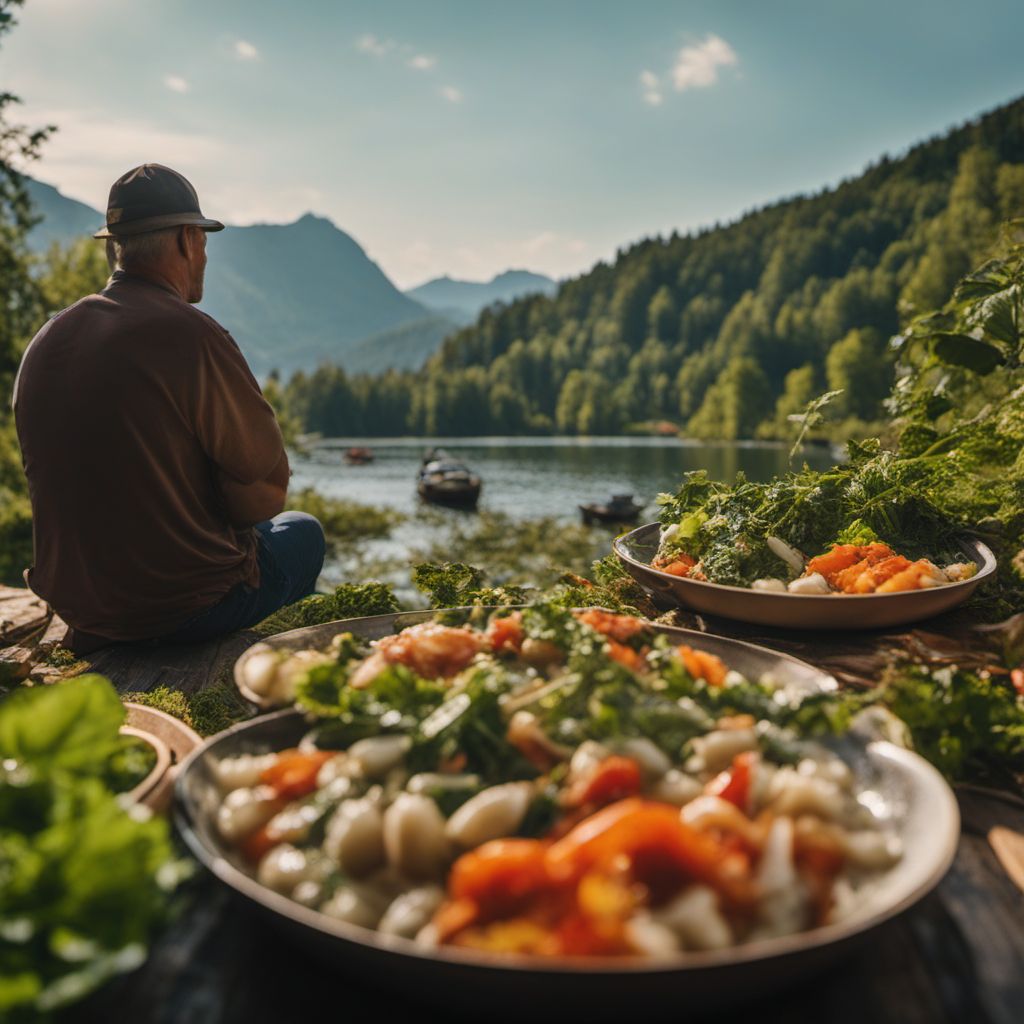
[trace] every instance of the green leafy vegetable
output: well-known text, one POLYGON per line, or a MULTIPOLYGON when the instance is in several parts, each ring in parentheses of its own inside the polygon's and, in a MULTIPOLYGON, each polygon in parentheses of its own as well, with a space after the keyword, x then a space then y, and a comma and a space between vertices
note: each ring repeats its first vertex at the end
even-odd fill
POLYGON ((839 538, 854 536, 878 538, 909 558, 952 559, 956 550, 954 536, 969 526, 949 505, 946 488, 950 464, 937 456, 903 457, 880 448, 878 442, 850 443, 848 462, 823 473, 806 469, 762 483, 752 483, 740 474, 733 485, 712 482, 704 471, 687 473, 677 494, 660 496, 662 524, 685 524, 665 545, 666 552, 683 551, 700 560, 703 572, 711 582, 748 587, 758 577, 792 575, 786 564, 768 548, 767 537, 776 536, 811 557, 824 551, 839 538))
POLYGON ((150 936, 167 917, 169 892, 180 878, 184 867, 174 857, 167 822, 136 809, 129 813, 110 787, 125 784, 145 768, 133 743, 125 744, 117 731, 125 713, 109 681, 93 674, 46 687, 25 689, 0 702, 0 1018, 14 1022, 44 1019, 50 1012, 77 1000, 113 975, 140 965, 150 936))
POLYGON ((85 675, 67 681, 61 685, 21 689, 8 697, 0 708, 0 759, 12 759, 45 772, 60 769, 81 774, 100 775, 120 745, 119 728, 125 717, 123 705, 109 682, 99 675, 85 675))

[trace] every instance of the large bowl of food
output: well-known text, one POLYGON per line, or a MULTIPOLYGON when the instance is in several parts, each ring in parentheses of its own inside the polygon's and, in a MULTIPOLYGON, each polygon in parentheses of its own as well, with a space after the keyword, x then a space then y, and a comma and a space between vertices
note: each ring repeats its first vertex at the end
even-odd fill
POLYGON ((756 624, 793 629, 859 630, 885 628, 923 620, 950 610, 967 601, 979 585, 996 571, 996 558, 981 540, 964 537, 940 546, 938 554, 911 559, 884 542, 868 539, 831 543, 813 557, 772 535, 764 538, 765 557, 730 584, 713 582, 714 567, 687 549, 690 538, 680 537, 679 529, 653 522, 615 539, 613 549, 623 567, 646 589, 686 609, 756 624))
POLYGON ((442 1003, 457 991, 460 1006, 494 1016, 519 1004, 526 978, 536 999, 572 999, 574 1010, 600 1020, 623 1014, 641 998, 650 1014, 715 1006, 772 989, 816 967, 923 897, 943 877, 959 835, 955 799, 939 774, 918 756, 896 745, 846 732, 831 678, 798 661, 758 647, 596 610, 577 611, 547 606, 451 613, 382 635, 380 617, 369 621, 370 643, 359 619, 316 628, 318 662, 289 674, 287 662, 303 651, 293 637, 276 651, 297 705, 219 733, 188 759, 177 783, 177 821, 191 850, 216 876, 336 964, 383 986, 400 984, 442 1003))

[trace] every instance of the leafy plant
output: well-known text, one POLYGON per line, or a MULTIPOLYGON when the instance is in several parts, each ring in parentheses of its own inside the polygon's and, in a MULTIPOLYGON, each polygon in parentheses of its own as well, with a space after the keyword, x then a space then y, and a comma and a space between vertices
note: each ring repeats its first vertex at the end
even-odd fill
POLYGON ((150 936, 167 919, 169 893, 182 875, 183 867, 174 857, 167 822, 134 808, 130 813, 110 788, 122 784, 124 747, 117 732, 125 713, 110 682, 91 674, 51 686, 20 690, 0 704, 0 1018, 12 1021, 40 1020, 54 1010, 78 1000, 111 976, 140 965, 150 936))

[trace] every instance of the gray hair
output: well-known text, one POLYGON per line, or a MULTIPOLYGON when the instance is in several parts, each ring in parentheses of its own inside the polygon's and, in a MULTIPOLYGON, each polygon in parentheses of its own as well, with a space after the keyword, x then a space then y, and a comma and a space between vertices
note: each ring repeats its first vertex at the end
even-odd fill
POLYGON ((121 269, 144 266, 160 259, 177 236, 178 226, 138 234, 112 238, 113 262, 115 267, 121 269))

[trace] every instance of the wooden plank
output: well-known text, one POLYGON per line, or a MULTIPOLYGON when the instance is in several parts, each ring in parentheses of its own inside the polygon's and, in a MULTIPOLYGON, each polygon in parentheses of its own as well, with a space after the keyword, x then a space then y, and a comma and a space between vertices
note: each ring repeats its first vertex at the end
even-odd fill
POLYGON ((47 604, 28 589, 0 586, 0 647, 11 645, 45 626, 51 613, 47 604))
POLYGON ((237 657, 258 638, 246 631, 232 634, 202 644, 174 646, 136 645, 112 645, 86 657, 87 671, 97 672, 110 678, 119 692, 149 691, 159 686, 170 686, 190 695, 230 677, 230 669, 237 657))

